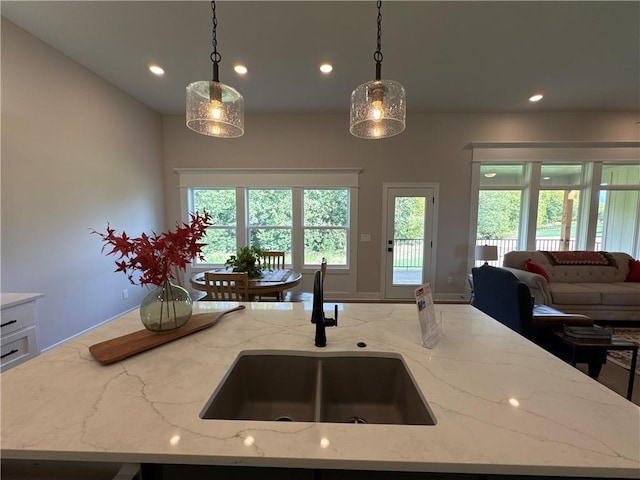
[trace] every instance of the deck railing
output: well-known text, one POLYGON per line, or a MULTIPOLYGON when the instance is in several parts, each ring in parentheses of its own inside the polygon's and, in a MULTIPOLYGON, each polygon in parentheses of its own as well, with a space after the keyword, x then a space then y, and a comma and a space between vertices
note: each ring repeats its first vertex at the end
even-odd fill
MULTIPOLYGON (((477 239, 475 244, 479 246, 483 245, 498 246, 498 260, 494 261, 488 261, 489 265, 498 266, 502 266, 504 256, 507 252, 518 250, 518 238, 510 238, 506 239, 477 239)), ((563 250, 561 238, 542 238, 540 239, 536 239, 536 250, 556 251, 563 250)), ((567 246, 564 250, 575 250, 576 243, 575 239, 570 239, 567 246)), ((602 249, 602 240, 600 237, 596 239, 594 251, 598 251, 602 249)))
POLYGON ((394 258, 393 269, 403 268, 406 269, 417 268, 421 268, 423 264, 423 251, 424 243, 423 239, 394 239, 394 258))
MULTIPOLYGON (((423 239, 394 239, 394 269, 404 269, 421 268, 423 264, 423 251, 424 243, 423 239)), ((501 266, 503 262, 503 258, 506 253, 511 251, 518 250, 518 238, 506 238, 504 239, 476 239, 476 245, 489 245, 498 247, 498 260, 487 263, 494 266, 501 266)), ((536 240, 536 250, 557 251, 562 249, 562 241, 558 238, 542 238, 536 240)), ((596 239, 594 250, 598 251, 602 249, 602 240, 600 237, 596 239)), ((575 250, 575 239, 571 239, 568 244, 566 250, 575 250)))

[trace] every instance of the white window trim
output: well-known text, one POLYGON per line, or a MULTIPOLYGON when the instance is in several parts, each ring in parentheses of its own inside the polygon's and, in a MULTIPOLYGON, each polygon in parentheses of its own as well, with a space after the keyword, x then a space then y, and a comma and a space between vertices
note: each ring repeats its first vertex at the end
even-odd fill
MULTIPOLYGON (((541 163, 579 163, 584 165, 586 169, 592 168, 592 178, 598 178, 587 185, 581 185, 584 197, 585 216, 588 216, 588 226, 596 220, 599 189, 624 190, 636 190, 630 187, 612 188, 599 185, 603 164, 618 163, 640 163, 640 141, 608 142, 471 142, 464 148, 472 150, 471 167, 472 194, 470 208, 469 230, 468 271, 475 263, 475 251, 480 183, 480 171, 481 163, 518 163, 532 165, 538 176, 541 163)), ((531 203, 523 214, 530 218, 521 219, 521 229, 528 232, 528 237, 520 236, 520 248, 524 249, 528 245, 535 244, 535 224, 529 214, 533 210, 537 211, 537 194, 540 189, 539 180, 531 176, 535 195, 529 195, 531 203), (528 226, 524 229, 526 221, 528 226)), ((587 249, 593 248, 595 241, 595 232, 581 233, 587 249)), ((640 251, 640 237, 636 243, 636 256, 640 251)), ((532 184, 518 187, 525 189, 531 188, 532 184)))
MULTIPOLYGON (((357 246, 358 224, 357 225, 359 174, 364 170, 360 168, 194 168, 181 168, 173 170, 179 177, 181 220, 187 223, 189 219, 189 189, 196 188, 294 188, 294 209, 298 208, 296 198, 296 188, 350 188, 350 210, 348 244, 349 261, 347 266, 337 266, 329 267, 333 274, 348 276, 347 287, 350 292, 355 292, 357 276, 357 246)), ((302 258, 297 258, 292 265, 293 270, 306 274, 315 274, 315 269, 302 266, 302 258)), ((190 277, 193 273, 207 269, 188 265, 185 273, 190 277)), ((299 252, 303 247, 301 238, 295 243, 299 252)))
POLYGON ((326 169, 318 168, 296 169, 274 168, 249 168, 243 169, 221 168, 210 168, 208 169, 173 169, 180 177, 179 188, 184 188, 267 187, 358 187, 358 176, 362 172, 362 168, 326 169))
POLYGON ((585 163, 589 161, 618 162, 637 162, 640 157, 640 142, 636 141, 626 142, 472 142, 465 147, 472 150, 472 162, 489 162, 493 163, 506 162, 512 163, 523 162, 565 163, 570 162, 585 163))

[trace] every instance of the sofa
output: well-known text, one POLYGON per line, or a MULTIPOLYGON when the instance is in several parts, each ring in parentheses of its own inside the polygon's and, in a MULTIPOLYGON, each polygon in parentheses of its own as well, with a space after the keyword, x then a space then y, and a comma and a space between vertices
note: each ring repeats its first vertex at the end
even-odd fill
POLYGON ((548 305, 563 312, 586 315, 596 322, 619 321, 640 321, 640 283, 638 276, 638 270, 640 263, 627 254, 620 252, 570 251, 513 251, 505 254, 502 268, 512 272, 517 278, 528 286, 536 304, 548 305))

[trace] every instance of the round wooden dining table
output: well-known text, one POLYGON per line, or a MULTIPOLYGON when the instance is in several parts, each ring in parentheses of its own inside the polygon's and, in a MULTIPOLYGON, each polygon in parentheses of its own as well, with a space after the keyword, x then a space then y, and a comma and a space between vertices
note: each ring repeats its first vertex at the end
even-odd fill
MULTIPOLYGON (((263 271, 263 277, 253 279, 249 279, 248 288, 249 301, 253 301, 258 296, 282 292, 298 285, 301 281, 302 275, 299 273, 289 269, 273 269, 275 270, 263 271)), ((190 282, 193 288, 200 291, 206 291, 206 286, 204 280, 204 272, 199 272, 191 275, 190 282)), ((218 273, 232 272, 223 268, 208 271, 218 273)))

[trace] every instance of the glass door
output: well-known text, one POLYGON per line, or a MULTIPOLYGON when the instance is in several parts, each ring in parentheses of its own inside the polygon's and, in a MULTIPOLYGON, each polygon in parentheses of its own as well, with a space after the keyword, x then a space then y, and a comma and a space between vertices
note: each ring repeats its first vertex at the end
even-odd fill
POLYGON ((434 188, 413 188, 396 187, 387 189, 387 207, 385 247, 386 251, 385 266, 385 299, 414 299, 414 291, 416 287, 429 281, 429 274, 431 267, 433 228, 434 188))

